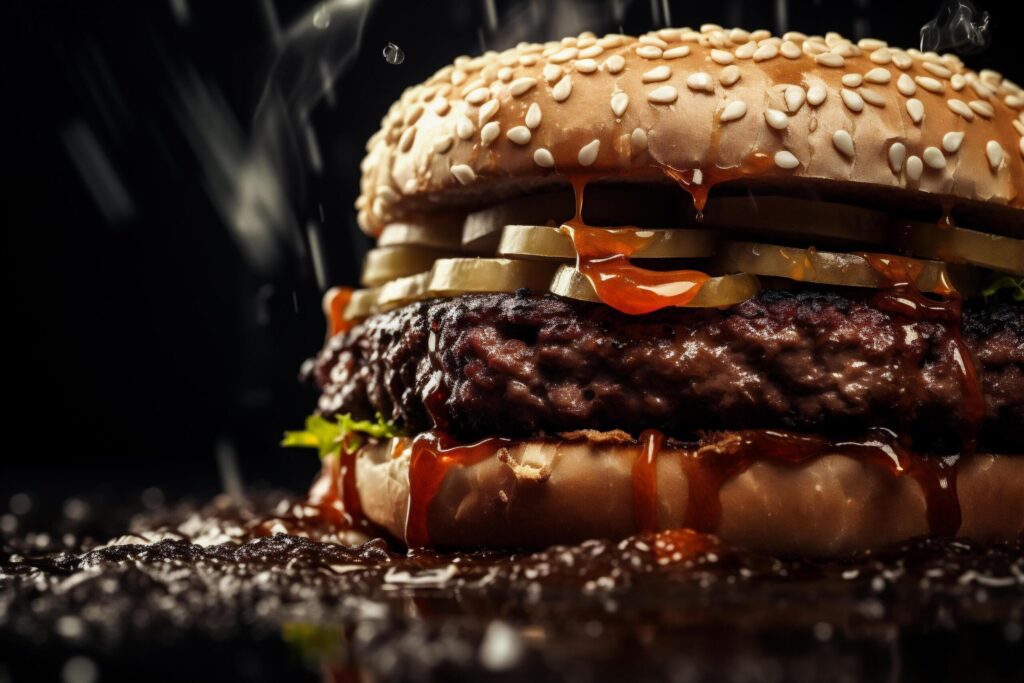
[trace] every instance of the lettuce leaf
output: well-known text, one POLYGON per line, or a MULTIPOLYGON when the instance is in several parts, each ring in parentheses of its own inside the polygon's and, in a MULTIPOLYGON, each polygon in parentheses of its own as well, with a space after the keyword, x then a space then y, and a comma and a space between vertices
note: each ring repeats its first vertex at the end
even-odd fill
POLYGON ((1024 301, 1024 277, 1015 277, 1008 275, 1004 275, 993 273, 985 287, 982 289, 982 293, 986 300, 1005 294, 1010 297, 1014 301, 1020 302, 1024 301))
POLYGON ((374 421, 366 420, 353 420, 350 414, 339 415, 332 420, 319 415, 312 415, 306 418, 304 430, 286 431, 281 445, 285 447, 300 447, 317 449, 321 458, 340 451, 343 444, 346 450, 355 450, 362 446, 366 437, 381 438, 389 438, 400 435, 401 431, 392 423, 387 421, 378 413, 374 421))

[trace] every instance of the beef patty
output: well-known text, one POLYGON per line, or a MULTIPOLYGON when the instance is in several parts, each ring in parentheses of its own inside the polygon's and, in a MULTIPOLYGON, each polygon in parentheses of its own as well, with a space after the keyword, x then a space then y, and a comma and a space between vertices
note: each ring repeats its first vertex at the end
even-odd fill
MULTIPOLYGON (((899 319, 872 306, 869 301, 829 292, 767 292, 727 310, 667 309, 643 316, 624 315, 606 306, 523 292, 465 296, 417 303, 373 316, 346 334, 333 337, 307 371, 322 391, 318 407, 323 414, 384 415, 413 432, 440 426, 465 439, 494 435, 528 435, 582 429, 621 429, 634 433, 654 427, 680 439, 717 429, 781 428, 839 435, 862 433, 867 428, 890 428, 908 437, 919 450, 948 452, 960 449, 966 389, 951 340, 957 326, 937 321, 899 319)), ((978 443, 996 452, 1020 452, 1024 437, 1024 305, 967 306, 961 331, 982 388, 985 416, 978 443)))

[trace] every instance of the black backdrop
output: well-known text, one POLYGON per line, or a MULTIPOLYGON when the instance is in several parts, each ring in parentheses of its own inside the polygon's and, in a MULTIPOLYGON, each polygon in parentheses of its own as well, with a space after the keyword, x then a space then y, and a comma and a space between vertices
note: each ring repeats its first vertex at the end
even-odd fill
MULTIPOLYGON (((26 491, 54 500, 73 492, 100 490, 129 502, 146 487, 159 486, 171 496, 208 494, 222 488, 217 457, 237 457, 244 482, 302 487, 316 470, 314 455, 277 448, 281 429, 300 424, 314 397, 294 381, 299 364, 322 342, 323 323, 318 304, 322 283, 353 285, 365 244, 355 230, 352 210, 363 144, 392 100, 457 55, 507 46, 523 38, 541 40, 589 29, 639 31, 664 24, 667 5, 673 26, 705 23, 877 36, 898 45, 916 45, 919 27, 936 13, 938 1, 886 2, 879 0, 720 0, 708 3, 653 0, 588 2, 378 1, 367 19, 356 59, 310 118, 323 164, 292 197, 299 224, 322 223, 323 271, 318 279, 306 230, 272 243, 272 262, 255 266, 224 214, 225 198, 268 73, 286 28, 316 6, 292 0, 198 1, 60 2, 2 3, 4 180, 2 240, 4 371, 3 445, 0 463, 0 514, 14 492, 26 491), (380 53, 389 40, 405 50, 405 62, 391 66, 380 53)), ((1022 76, 1016 2, 981 2, 993 15, 993 45, 967 62, 1022 76)))

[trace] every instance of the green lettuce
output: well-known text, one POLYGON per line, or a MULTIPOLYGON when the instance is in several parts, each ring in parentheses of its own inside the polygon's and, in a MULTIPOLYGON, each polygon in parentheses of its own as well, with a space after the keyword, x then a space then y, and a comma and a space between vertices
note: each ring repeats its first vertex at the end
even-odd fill
POLYGON ((982 289, 982 293, 986 300, 998 297, 1004 294, 1018 302, 1024 301, 1024 277, 1015 277, 1008 275, 1004 275, 993 273, 985 287, 982 289))
POLYGON ((362 446, 366 437, 379 438, 389 438, 400 435, 401 431, 392 423, 387 421, 378 412, 374 421, 366 420, 353 420, 350 414, 342 414, 330 420, 319 415, 307 416, 304 430, 286 431, 281 445, 285 447, 300 447, 317 449, 321 458, 341 451, 342 445, 347 450, 355 450, 362 446))

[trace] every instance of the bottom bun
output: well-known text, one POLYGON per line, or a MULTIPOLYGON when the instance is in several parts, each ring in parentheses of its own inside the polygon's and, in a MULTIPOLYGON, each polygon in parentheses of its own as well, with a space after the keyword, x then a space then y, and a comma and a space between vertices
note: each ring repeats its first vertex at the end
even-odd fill
MULTIPOLYGON (((537 439, 512 442, 477 463, 449 468, 426 509, 429 545, 440 548, 541 547, 579 542, 592 538, 622 538, 641 531, 634 508, 634 466, 642 447, 621 433, 588 433, 561 440, 537 439)), ((930 532, 927 500, 924 488, 912 476, 898 476, 879 463, 837 453, 822 455, 797 464, 758 460, 722 482, 718 492, 720 513, 714 533, 729 543, 767 553, 833 557, 886 546, 930 532)), ((984 542, 1011 541, 1024 534, 1024 457, 977 454, 961 459, 955 479, 962 521, 956 535, 984 542)), ((364 515, 399 539, 409 542, 405 533, 410 496, 409 476, 412 442, 406 438, 366 445, 357 455, 356 478, 364 515)), ((690 493, 684 459, 694 452, 665 444, 655 459, 657 529, 685 527, 690 493)))

